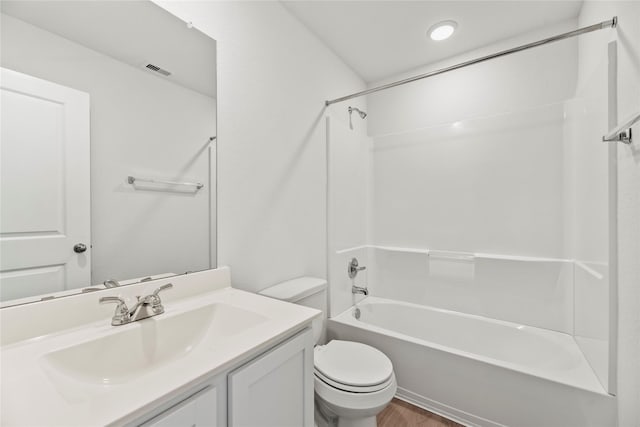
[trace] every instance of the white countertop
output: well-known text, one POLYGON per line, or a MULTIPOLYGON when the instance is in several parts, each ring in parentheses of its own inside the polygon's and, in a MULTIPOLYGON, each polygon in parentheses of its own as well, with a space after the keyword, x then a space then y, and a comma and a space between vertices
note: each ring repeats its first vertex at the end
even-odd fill
MULTIPOLYGON (((319 311, 227 287, 165 303, 165 314, 118 327, 110 326, 110 319, 104 319, 1 346, 1 398, 0 423, 4 426, 21 425, 38 426, 61 425, 98 425, 121 424, 134 420, 175 396, 196 385, 205 378, 221 373, 271 347, 283 339, 310 325, 312 320, 319 315, 319 311), (124 383, 104 385, 85 381, 64 374, 49 365, 44 356, 51 352, 121 331, 125 328, 141 328, 142 322, 152 322, 216 302, 265 316, 264 320, 238 334, 199 344, 182 356, 141 374, 124 383)), ((127 358, 127 347, 114 352, 115 357, 127 358)), ((97 300, 97 294, 92 297, 97 300)))

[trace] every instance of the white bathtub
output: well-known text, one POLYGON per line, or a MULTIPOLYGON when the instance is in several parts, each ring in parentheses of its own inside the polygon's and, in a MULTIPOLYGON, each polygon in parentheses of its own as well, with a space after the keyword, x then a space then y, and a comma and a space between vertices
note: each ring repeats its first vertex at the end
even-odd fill
POLYGON ((413 304, 371 297, 358 304, 360 319, 355 318, 353 308, 328 321, 328 329, 330 338, 360 341, 379 348, 391 358, 399 385, 398 397, 467 425, 494 426, 498 425, 539 427, 563 426, 615 426, 615 399, 606 394, 572 337, 563 333, 413 304))

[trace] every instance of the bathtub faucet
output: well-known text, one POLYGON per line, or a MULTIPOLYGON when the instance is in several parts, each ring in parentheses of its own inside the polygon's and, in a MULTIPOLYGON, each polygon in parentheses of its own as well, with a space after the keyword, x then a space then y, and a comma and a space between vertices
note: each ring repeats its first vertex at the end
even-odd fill
POLYGON ((367 288, 368 287, 359 287, 355 285, 352 285, 352 293, 355 294, 362 294, 366 296, 368 296, 369 292, 367 288))
POLYGON ((348 265, 348 275, 350 279, 355 279, 359 271, 365 270, 367 268, 363 266, 359 266, 358 260, 354 257, 350 261, 348 265))

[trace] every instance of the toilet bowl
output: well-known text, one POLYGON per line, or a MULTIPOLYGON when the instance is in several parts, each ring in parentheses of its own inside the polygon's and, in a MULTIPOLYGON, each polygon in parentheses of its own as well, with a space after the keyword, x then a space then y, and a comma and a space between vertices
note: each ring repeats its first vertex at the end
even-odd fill
MULTIPOLYGON (((376 427, 376 415, 386 407, 396 393, 397 385, 391 362, 385 354, 370 346, 355 342, 334 340, 324 345, 316 345, 314 352, 314 379, 316 424, 320 427, 329 426, 336 427, 376 427)), ((323 311, 323 317, 317 320, 312 327, 316 344, 323 341, 327 302, 326 288, 327 284, 325 280, 311 277, 302 277, 272 286, 260 292, 262 295, 318 309, 323 311)))
POLYGON ((370 346, 355 342, 334 340, 323 346, 317 346, 314 350, 314 384, 316 405, 319 406, 317 413, 324 417, 329 425, 336 424, 340 427, 376 427, 376 415, 386 407, 396 393, 397 385, 391 362, 385 354, 370 346))

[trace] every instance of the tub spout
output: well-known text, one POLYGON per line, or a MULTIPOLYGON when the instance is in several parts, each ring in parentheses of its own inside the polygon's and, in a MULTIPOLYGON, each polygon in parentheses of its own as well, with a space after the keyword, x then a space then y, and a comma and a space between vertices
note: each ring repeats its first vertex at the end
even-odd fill
POLYGON ((368 296, 369 292, 367 288, 368 287, 359 287, 355 285, 352 285, 352 293, 355 294, 362 294, 366 296, 368 296))

